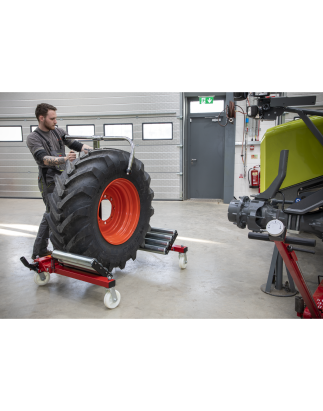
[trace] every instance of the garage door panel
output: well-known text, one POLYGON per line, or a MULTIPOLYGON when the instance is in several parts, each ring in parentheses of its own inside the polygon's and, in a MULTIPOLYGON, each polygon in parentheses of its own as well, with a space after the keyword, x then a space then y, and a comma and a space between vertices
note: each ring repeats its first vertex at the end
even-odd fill
POLYGON ((0 165, 7 165, 9 161, 10 162, 14 161, 18 164, 22 161, 27 161, 36 162, 30 152, 28 153, 15 153, 11 151, 10 153, 1 153, 0 156, 0 165))
POLYGON ((168 172, 172 172, 174 173, 179 172, 179 168, 176 164, 175 166, 171 161, 163 161, 161 160, 157 162, 152 160, 150 160, 144 162, 145 170, 149 173, 156 172, 163 173, 166 168, 168 172))
POLYGON ((21 173, 18 172, 14 173, 0 173, 0 185, 15 185, 15 186, 19 185, 24 186, 37 185, 38 179, 38 172, 36 173, 21 173))
POLYGON ((42 198, 39 189, 38 190, 37 178, 35 179, 26 180, 16 179, 18 180, 9 179, 4 182, 4 180, 0 178, 0 197, 24 197, 28 198, 33 197, 42 198))
POLYGON ((26 148, 26 143, 25 141, 21 142, 14 142, 14 144, 13 146, 13 142, 2 142, 1 140, 0 145, 1 151, 3 147, 10 147, 15 149, 23 147, 26 148))
MULTIPOLYGON (((35 161, 31 155, 30 154, 29 158, 20 158, 18 159, 16 155, 14 159, 17 166, 18 167, 31 167, 36 165, 35 161)), ((6 158, 6 159, 1 158, 1 163, 0 163, 2 167, 8 167, 12 166, 13 162, 13 160, 9 159, 6 158)))
POLYGON ((182 178, 179 174, 175 173, 161 173, 151 172, 150 174, 151 178, 151 187, 154 192, 154 199, 176 199, 178 200, 182 198, 182 178))
POLYGON ((0 158, 0 162, 3 158, 5 158, 4 156, 8 154, 16 154, 20 156, 21 154, 25 154, 31 156, 32 158, 32 156, 28 148, 26 145, 24 146, 17 147, 13 146, 5 147, 1 146, 0 158))
POLYGON ((0 188, 0 194, 1 198, 11 197, 14 198, 42 198, 40 193, 39 190, 26 190, 28 189, 23 190, 21 189, 19 190, 14 187, 11 188, 7 190, 1 190, 0 188))
POLYGON ((5 165, 7 166, 0 165, 0 173, 4 172, 7 173, 36 173, 38 176, 38 166, 36 165, 29 166, 23 165, 5 165))

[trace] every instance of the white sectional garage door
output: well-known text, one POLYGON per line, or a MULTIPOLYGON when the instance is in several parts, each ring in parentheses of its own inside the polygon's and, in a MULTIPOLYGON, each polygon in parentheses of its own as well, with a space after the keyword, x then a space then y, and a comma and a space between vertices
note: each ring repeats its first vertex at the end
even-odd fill
MULTIPOLYGON (((0 197, 31 198, 40 198, 37 184, 38 168, 26 145, 26 138, 31 131, 31 127, 38 125, 34 114, 35 108, 38 103, 46 102, 58 108, 58 126, 64 129, 68 126, 83 125, 94 125, 96 135, 104 135, 106 125, 132 125, 133 140, 136 147, 136 157, 144 163, 145 169, 151 176, 151 186, 155 193, 155 199, 166 200, 182 200, 182 130, 181 93, 149 93, 0 93, 0 126, 4 127, 15 126, 22 126, 23 141, 11 141, 12 137, 5 138, 5 133, 0 134, 0 197), (145 128, 145 139, 143 139, 143 128, 145 128), (159 127, 159 123, 166 126, 159 127)), ((117 142, 113 145, 109 142, 101 142, 101 147, 115 147, 129 151, 129 144, 121 142, 117 142)), ((129 131, 131 127, 127 127, 123 129, 129 131)))

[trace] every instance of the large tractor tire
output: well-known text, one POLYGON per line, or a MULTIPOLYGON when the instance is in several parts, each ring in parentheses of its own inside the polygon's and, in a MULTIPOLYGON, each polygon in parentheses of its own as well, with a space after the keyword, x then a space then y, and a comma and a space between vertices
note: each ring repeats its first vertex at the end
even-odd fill
POLYGON ((111 271, 115 266, 123 269, 130 258, 135 260, 137 250, 144 241, 146 234, 150 227, 149 223, 154 211, 151 205, 154 194, 150 187, 150 176, 144 170, 144 165, 138 159, 134 159, 131 174, 126 174, 129 158, 129 152, 113 149, 92 150, 87 154, 82 153, 81 157, 72 162, 67 162, 66 168, 61 175, 55 177, 55 190, 49 197, 50 213, 46 214, 50 229, 50 239, 55 249, 95 258, 111 271), (106 204, 110 205, 111 213, 109 217, 102 215, 102 207, 106 204))

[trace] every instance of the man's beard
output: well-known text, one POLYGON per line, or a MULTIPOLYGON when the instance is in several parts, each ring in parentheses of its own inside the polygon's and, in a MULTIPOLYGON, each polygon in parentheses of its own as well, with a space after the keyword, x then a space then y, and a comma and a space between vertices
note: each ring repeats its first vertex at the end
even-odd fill
POLYGON ((45 119, 44 125, 48 130, 52 130, 55 129, 55 125, 53 126, 49 125, 45 119))

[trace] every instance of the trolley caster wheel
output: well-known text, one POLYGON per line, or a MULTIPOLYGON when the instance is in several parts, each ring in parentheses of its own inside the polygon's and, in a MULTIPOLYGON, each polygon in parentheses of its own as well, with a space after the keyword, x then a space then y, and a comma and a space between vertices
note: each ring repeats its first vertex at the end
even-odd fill
POLYGON ((45 279, 43 280, 41 279, 40 274, 36 272, 34 275, 34 281, 37 285, 41 286, 45 285, 49 282, 50 278, 50 273, 46 272, 41 273, 45 276, 45 279))
POLYGON ((187 262, 187 257, 186 253, 180 253, 179 256, 179 266, 181 269, 185 269, 187 265, 188 261, 187 262))
POLYGON ((114 301, 113 291, 111 292, 110 288, 106 293, 104 299, 104 303, 107 308, 112 309, 116 308, 120 303, 121 299, 121 296, 119 292, 120 291, 114 290, 115 292, 116 301, 114 301))

